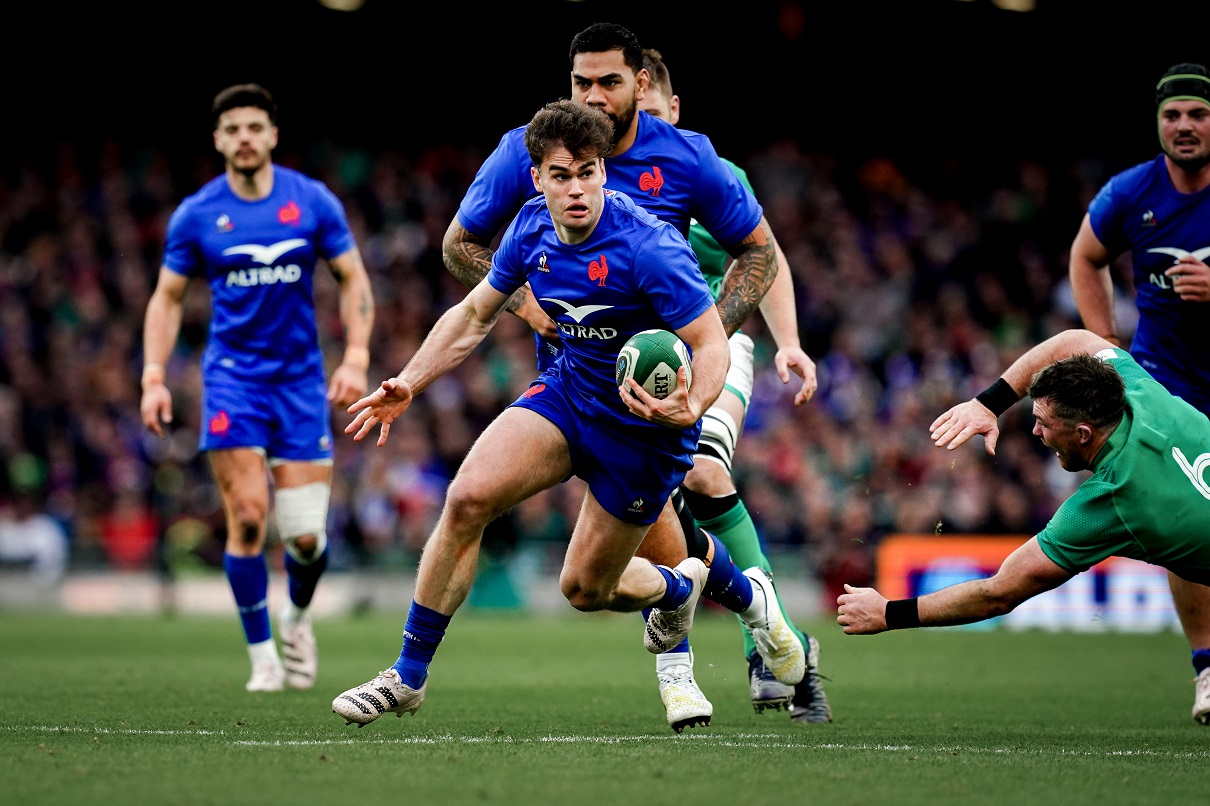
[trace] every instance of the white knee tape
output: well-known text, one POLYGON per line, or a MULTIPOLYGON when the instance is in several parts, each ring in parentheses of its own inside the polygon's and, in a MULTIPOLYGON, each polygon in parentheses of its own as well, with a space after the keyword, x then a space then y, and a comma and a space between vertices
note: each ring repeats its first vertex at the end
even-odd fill
POLYGON ((286 550, 300 562, 306 562, 321 555, 326 545, 326 524, 331 486, 325 482, 314 482, 297 487, 278 489, 275 494, 275 515, 278 532, 286 550), (317 540, 316 548, 309 558, 300 557, 294 544, 297 538, 306 535, 315 535, 317 540))

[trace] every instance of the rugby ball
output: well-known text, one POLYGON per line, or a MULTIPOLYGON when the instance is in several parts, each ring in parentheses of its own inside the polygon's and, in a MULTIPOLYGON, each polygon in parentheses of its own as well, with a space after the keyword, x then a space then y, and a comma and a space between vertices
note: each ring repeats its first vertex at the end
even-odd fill
POLYGON ((617 385, 622 387, 627 379, 632 378, 650 394, 657 399, 664 399, 676 388, 678 367, 684 366, 687 371, 687 382, 692 385, 692 371, 687 347, 674 333, 659 328, 640 332, 631 337, 618 352, 615 371, 617 385))

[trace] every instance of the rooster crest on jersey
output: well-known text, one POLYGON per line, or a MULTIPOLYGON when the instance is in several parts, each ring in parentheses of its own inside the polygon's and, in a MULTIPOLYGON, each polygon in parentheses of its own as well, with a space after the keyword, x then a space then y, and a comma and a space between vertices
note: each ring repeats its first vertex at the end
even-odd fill
POLYGON ((629 339, 619 351, 615 369, 617 385, 622 386, 628 378, 634 378, 649 394, 658 399, 666 398, 675 389, 677 370, 682 366, 686 367, 688 385, 692 383, 692 371, 687 347, 674 333, 659 328, 640 332, 629 339))

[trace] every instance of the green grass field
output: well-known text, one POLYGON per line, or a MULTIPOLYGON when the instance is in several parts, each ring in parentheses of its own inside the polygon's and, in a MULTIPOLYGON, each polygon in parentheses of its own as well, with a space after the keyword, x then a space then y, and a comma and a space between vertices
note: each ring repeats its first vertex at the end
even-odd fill
POLYGON ((754 714, 747 700, 746 672, 734 619, 713 611, 702 612, 694 629, 697 678, 716 707, 712 726, 676 736, 663 720, 651 656, 642 649, 639 617, 609 614, 539 617, 464 611, 457 616, 433 666, 425 704, 415 717, 386 717, 364 728, 348 727, 329 710, 332 697, 389 665, 398 653, 402 614, 317 623, 322 658, 319 682, 313 691, 250 695, 242 689, 249 670, 235 618, 80 617, 6 612, 0 615, 0 801, 11 804, 426 804, 430 803, 619 804, 1166 804, 1204 802, 1210 782, 1210 731, 1190 720, 1192 671, 1180 635, 1056 634, 944 629, 849 638, 832 622, 807 623, 824 645, 821 667, 836 716, 832 725, 794 727, 782 713, 754 714))

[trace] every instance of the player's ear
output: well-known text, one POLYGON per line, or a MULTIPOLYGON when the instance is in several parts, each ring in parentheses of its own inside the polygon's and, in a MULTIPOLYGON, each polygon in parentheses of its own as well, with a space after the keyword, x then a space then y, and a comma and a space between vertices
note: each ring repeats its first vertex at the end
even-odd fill
POLYGON ((540 171, 535 167, 531 166, 530 170, 531 174, 531 179, 536 190, 541 193, 542 192, 542 188, 540 180, 540 171))
POLYGON ((679 122, 680 112, 680 104, 679 95, 673 94, 670 99, 669 105, 670 107, 670 115, 669 122, 675 126, 679 122))

